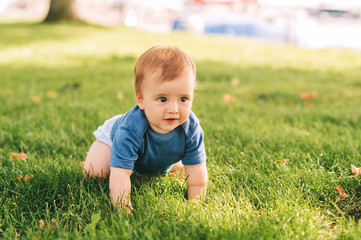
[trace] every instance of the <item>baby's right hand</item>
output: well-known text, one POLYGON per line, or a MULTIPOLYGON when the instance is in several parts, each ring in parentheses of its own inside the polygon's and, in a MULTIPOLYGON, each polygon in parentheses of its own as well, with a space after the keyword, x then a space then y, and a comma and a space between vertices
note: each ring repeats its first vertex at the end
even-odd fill
POLYGON ((110 176, 109 181, 110 195, 112 203, 117 207, 119 206, 123 209, 127 211, 131 211, 132 209, 130 198, 131 185, 130 176, 132 172, 132 170, 110 167, 110 176))

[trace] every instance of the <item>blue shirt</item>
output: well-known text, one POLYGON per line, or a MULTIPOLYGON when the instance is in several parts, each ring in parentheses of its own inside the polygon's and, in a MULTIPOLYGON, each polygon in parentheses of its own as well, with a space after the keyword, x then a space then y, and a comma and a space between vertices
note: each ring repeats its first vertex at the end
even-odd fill
POLYGON ((204 136, 202 129, 195 114, 191 112, 189 117, 184 123, 173 130, 165 134, 159 134, 152 130, 147 120, 144 112, 137 105, 114 122, 111 132, 112 146, 111 150, 110 167, 122 168, 132 170, 136 173, 143 175, 158 175, 166 173, 172 166, 175 163, 181 160, 184 165, 194 165, 205 161, 206 157, 203 140, 204 136))

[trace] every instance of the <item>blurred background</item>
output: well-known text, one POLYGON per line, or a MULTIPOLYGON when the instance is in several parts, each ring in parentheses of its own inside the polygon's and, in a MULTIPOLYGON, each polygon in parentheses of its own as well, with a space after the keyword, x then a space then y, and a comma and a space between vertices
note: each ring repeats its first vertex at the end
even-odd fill
MULTIPOLYGON (((240 36, 254 38, 270 42, 294 44, 306 48, 325 48, 334 47, 361 50, 361 1, 357 0, 230 0, 155 0, 151 1, 141 0, 74 0, 74 11, 80 19, 90 23, 108 26, 124 25, 152 32, 158 32, 166 34, 172 31, 187 31, 197 34, 222 34, 234 37, 240 36)), ((33 21, 43 21, 49 13, 50 0, 0 0, 0 22, 33 21)))

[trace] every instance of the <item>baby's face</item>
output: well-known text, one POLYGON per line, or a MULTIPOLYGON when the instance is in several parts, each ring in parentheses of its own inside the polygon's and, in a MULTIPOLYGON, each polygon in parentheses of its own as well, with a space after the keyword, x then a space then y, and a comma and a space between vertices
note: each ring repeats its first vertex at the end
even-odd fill
POLYGON ((137 102, 139 107, 144 110, 148 121, 151 127, 155 132, 163 134, 171 131, 186 121, 190 114, 192 105, 194 88, 195 86, 195 78, 192 70, 187 69, 178 77, 170 81, 165 81, 161 83, 153 76, 148 77, 142 82, 141 93, 136 93, 137 102))

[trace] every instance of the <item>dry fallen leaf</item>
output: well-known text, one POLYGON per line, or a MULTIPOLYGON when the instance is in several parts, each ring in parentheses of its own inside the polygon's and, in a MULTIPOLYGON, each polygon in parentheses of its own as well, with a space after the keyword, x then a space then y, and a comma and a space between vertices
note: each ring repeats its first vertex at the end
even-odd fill
POLYGON ((283 164, 288 164, 289 163, 289 159, 283 159, 283 164))
POLYGON ((23 153, 19 153, 9 152, 9 159, 12 160, 13 160, 14 156, 15 157, 19 160, 23 160, 23 159, 27 158, 27 154, 23 153))
POLYGON ((17 155, 15 154, 17 153, 9 152, 9 159, 12 160, 13 160, 13 157, 17 155))
POLYGON ((117 94, 117 98, 121 101, 122 101, 124 97, 122 92, 118 92, 117 94))
POLYGON ((345 192, 345 191, 341 186, 337 186, 336 189, 339 194, 340 194, 340 198, 337 199, 339 200, 343 200, 347 198, 348 196, 345 192))
POLYGON ((358 168, 351 164, 351 168, 352 174, 359 175, 361 175, 361 168, 358 168))
POLYGON ((33 175, 27 175, 24 177, 24 181, 28 182, 30 179, 31 178, 33 178, 33 175))
MULTIPOLYGON (((44 220, 42 219, 40 220, 39 221, 39 226, 40 228, 49 227, 48 223, 46 226, 44 220)), ((52 217, 51 222, 52 224, 50 224, 50 228, 53 230, 55 229, 55 225, 54 224, 56 224, 57 221, 53 218, 52 217)))
POLYGON ((31 101, 32 101, 37 104, 40 102, 40 97, 38 96, 32 96, 30 97, 31 101))
POLYGON ((300 94, 300 98, 303 100, 310 100, 314 98, 316 94, 313 90, 313 92, 304 92, 300 94))
POLYGON ((240 82, 241 81, 237 78, 232 78, 231 83, 232 86, 238 86, 240 82))
POLYGON ((231 94, 224 94, 223 97, 224 102, 229 103, 237 101, 236 100, 236 98, 235 97, 230 95, 231 94))
POLYGON ((26 181, 24 182, 28 182, 32 177, 33 179, 33 175, 25 175, 25 177, 21 176, 16 177, 16 180, 20 181, 21 180, 26 181))
POLYGON ((81 163, 80 161, 78 165, 81 167, 85 167, 84 166, 85 161, 81 161, 81 163))
POLYGON ((18 160, 22 160, 26 158, 27 158, 27 154, 20 152, 22 153, 18 153, 16 156, 18 160))
POLYGON ((43 228, 45 223, 44 220, 41 219, 39 222, 39 228, 43 228))
POLYGON ((46 95, 48 96, 46 97, 52 98, 56 98, 58 96, 58 92, 56 91, 48 91, 46 95))

